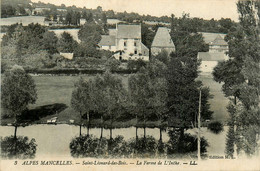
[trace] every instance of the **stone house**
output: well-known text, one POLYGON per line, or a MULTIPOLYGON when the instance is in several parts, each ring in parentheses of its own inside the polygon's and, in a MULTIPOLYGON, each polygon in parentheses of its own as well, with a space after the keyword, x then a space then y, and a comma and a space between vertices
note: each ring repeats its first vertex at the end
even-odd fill
POLYGON ((171 52, 175 52, 175 46, 172 40, 169 32, 171 31, 168 28, 164 27, 159 27, 157 31, 151 46, 151 51, 152 55, 156 55, 162 51, 163 50, 167 51, 169 55, 171 52))
POLYGON ((109 50, 115 52, 114 57, 119 60, 134 60, 141 59, 147 61, 149 60, 149 49, 142 43, 141 36, 141 25, 134 25, 120 24, 116 26, 116 29, 110 29, 109 31, 109 35, 102 35, 101 41, 100 41, 98 45, 100 49, 109 50))

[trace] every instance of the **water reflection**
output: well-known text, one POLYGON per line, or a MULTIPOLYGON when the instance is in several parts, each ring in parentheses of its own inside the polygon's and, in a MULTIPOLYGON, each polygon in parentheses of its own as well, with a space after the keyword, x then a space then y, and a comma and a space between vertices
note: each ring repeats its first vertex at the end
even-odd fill
MULTIPOLYGON (((173 157, 179 157, 186 156, 187 153, 196 153, 197 147, 197 142, 196 137, 189 134, 184 134, 183 138, 172 136, 168 142, 164 142, 156 139, 152 136, 148 136, 140 138, 132 138, 126 141, 123 136, 119 135, 114 138, 106 139, 108 138, 96 138, 95 136, 91 135, 80 136, 72 139, 70 143, 70 151, 72 157, 81 158, 93 157, 97 158, 101 157, 102 158, 144 158, 173 157)), ((203 137, 201 140, 201 154, 206 153, 208 145, 207 141, 203 137)), ((196 154, 192 156, 196 159, 196 154)))
POLYGON ((9 136, 2 138, 2 137, 0 138, 1 148, 1 157, 4 159, 31 159, 35 158, 35 156, 37 148, 36 149, 37 145, 35 140, 33 137, 30 141, 29 138, 26 136, 17 136, 15 139, 14 136, 9 136))

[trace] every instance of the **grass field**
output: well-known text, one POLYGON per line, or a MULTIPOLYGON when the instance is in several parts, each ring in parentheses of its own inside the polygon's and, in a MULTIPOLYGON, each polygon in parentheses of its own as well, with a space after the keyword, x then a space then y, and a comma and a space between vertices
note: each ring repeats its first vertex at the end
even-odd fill
MULTIPOLYGON (((64 110, 59 113, 52 115, 47 116, 38 121, 37 123, 45 123, 49 119, 56 116, 58 117, 57 122, 64 123, 69 123, 69 120, 75 120, 75 122, 79 122, 79 116, 70 106, 71 95, 74 87, 74 83, 79 79, 79 76, 33 76, 35 81, 38 95, 38 98, 35 104, 29 106, 29 108, 33 108, 56 103, 66 104, 68 107, 64 110)), ((210 92, 215 96, 210 101, 211 106, 211 110, 214 111, 213 120, 217 120, 222 122, 226 122, 228 115, 227 110, 226 112, 226 107, 228 103, 228 99, 224 97, 223 93, 221 91, 221 85, 215 82, 212 78, 203 76, 199 78, 204 84, 206 86, 210 87, 210 92)), ((120 75, 122 79, 125 86, 127 86, 128 82, 128 76, 124 76, 120 75)), ((83 78, 89 79, 94 76, 88 75, 84 75, 83 78)), ((135 122, 132 120, 130 120, 129 123, 123 123, 129 126, 135 122)), ((120 123, 116 123, 117 127, 121 125, 120 123)))
POLYGON ((23 23, 23 25, 27 25, 31 23, 36 23, 34 24, 38 23, 42 25, 44 25, 44 18, 46 17, 40 16, 21 16, 19 17, 15 17, 1 18, 0 20, 0 24, 1 26, 6 25, 11 25, 17 23, 23 23))
POLYGON ((214 96, 213 99, 210 99, 211 110, 214 112, 213 117, 213 119, 225 123, 229 117, 228 113, 227 112, 226 107, 228 104, 229 99, 225 97, 221 89, 222 86, 223 85, 216 82, 215 82, 211 76, 200 76, 198 79, 202 81, 204 85, 210 88, 210 93, 214 96))

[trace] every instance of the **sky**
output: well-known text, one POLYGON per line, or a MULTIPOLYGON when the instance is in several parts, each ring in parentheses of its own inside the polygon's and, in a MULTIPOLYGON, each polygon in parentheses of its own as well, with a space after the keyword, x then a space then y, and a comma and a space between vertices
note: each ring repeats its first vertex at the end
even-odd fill
MULTIPOLYGON (((238 21, 238 15, 236 5, 237 0, 40 0, 40 1, 45 3, 49 3, 57 5, 64 4, 67 6, 71 6, 74 5, 78 7, 95 8, 100 5, 103 9, 103 10, 107 10, 111 9, 117 12, 125 12, 123 11, 132 12, 136 12, 140 14, 148 14, 156 16, 170 15, 173 14, 179 18, 184 12, 190 14, 190 17, 197 17, 207 19, 215 18, 214 19, 226 18, 230 18, 235 21, 238 21)), ((39 0, 32 0, 34 2, 38 2, 39 0)))

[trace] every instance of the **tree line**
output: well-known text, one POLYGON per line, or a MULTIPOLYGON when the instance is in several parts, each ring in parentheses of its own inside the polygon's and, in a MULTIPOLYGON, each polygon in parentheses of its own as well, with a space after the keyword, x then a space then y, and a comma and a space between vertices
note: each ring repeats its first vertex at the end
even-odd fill
POLYGON ((260 41, 259 37, 260 33, 260 27, 259 23, 260 13, 260 1, 240 1, 237 3, 237 7, 239 14, 239 25, 224 38, 228 41, 229 47, 228 55, 230 57, 228 61, 221 62, 216 66, 213 73, 215 81, 223 83, 222 89, 224 93, 231 100, 227 108, 230 115, 229 127, 226 144, 226 152, 231 158, 236 154, 234 153, 240 154, 244 152, 249 155, 256 154, 259 148, 257 142, 259 140, 260 120, 259 96, 260 80, 259 76, 260 70, 259 64, 260 54, 260 41), (237 149, 235 152, 235 145, 237 149))

